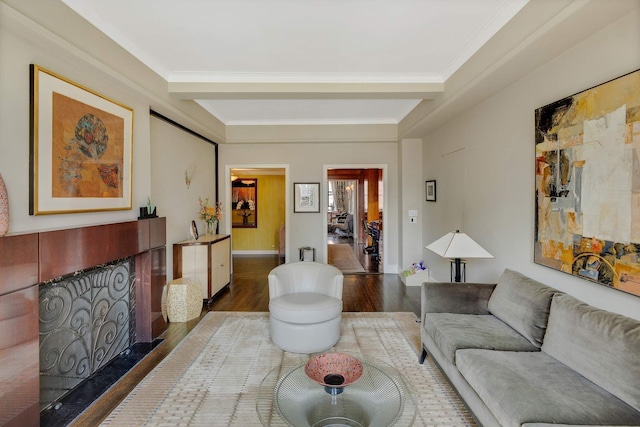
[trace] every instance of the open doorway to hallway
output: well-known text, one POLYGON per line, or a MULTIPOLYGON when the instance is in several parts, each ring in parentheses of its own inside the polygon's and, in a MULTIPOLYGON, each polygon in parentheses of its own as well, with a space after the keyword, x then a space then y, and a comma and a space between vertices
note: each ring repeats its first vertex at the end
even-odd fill
POLYGON ((285 258, 286 232, 286 169, 282 167, 271 167, 239 166, 235 165, 229 169, 229 199, 226 211, 232 237, 232 255, 266 255, 271 254, 280 256, 283 263, 285 258))
POLYGON ((383 273, 383 210, 384 182, 383 169, 377 168, 345 168, 327 168, 327 255, 328 263, 337 267, 345 274, 364 273, 383 273))

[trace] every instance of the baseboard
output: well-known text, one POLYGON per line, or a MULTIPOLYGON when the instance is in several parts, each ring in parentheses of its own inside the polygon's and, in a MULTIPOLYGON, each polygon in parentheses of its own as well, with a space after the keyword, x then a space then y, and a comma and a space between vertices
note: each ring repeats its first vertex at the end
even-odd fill
POLYGON ((233 250, 231 255, 277 255, 279 252, 276 250, 233 250))
POLYGON ((401 270, 398 265, 389 265, 385 267, 384 272, 386 274, 397 274, 401 273, 401 270))

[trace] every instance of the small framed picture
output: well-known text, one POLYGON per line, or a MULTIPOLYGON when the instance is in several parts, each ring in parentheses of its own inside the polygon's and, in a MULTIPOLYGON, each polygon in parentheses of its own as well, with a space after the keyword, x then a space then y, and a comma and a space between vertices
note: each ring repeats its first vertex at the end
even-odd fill
POLYGON ((294 213, 320 213, 320 183, 294 183, 294 213))
POLYGON ((426 182, 426 201, 436 202, 436 180, 429 180, 427 181, 426 182))

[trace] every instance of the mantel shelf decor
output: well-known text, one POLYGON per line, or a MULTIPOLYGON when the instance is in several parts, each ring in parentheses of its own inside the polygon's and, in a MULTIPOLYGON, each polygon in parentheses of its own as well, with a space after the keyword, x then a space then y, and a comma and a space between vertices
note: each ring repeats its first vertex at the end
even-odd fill
POLYGON ((139 215, 138 219, 158 218, 156 206, 151 203, 151 201, 150 196, 147 200, 147 206, 143 207, 140 207, 140 217, 139 215))

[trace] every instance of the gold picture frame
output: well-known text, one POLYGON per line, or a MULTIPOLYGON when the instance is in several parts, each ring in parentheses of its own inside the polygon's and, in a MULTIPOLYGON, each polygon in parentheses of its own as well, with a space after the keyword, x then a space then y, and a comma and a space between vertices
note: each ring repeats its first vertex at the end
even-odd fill
POLYGON ((132 209, 132 175, 133 109, 34 64, 30 64, 30 190, 29 215, 35 215, 120 210, 132 209))

